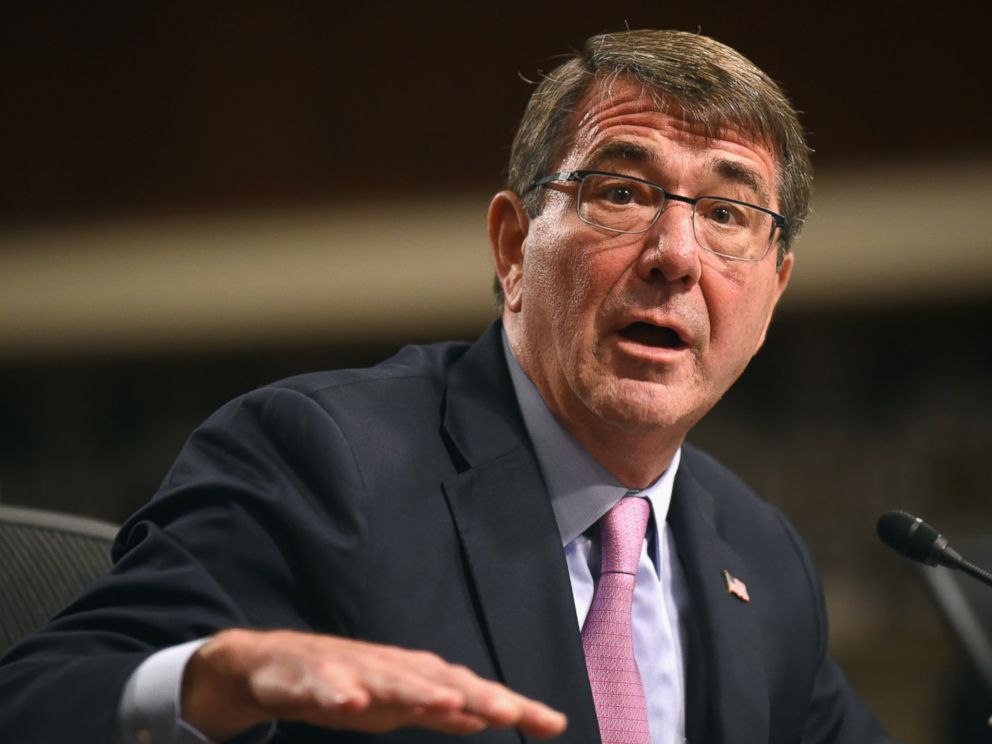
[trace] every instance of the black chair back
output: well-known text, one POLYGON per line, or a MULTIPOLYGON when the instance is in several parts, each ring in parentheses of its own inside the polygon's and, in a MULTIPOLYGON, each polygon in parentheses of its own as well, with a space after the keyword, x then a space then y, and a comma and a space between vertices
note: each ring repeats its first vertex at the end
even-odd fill
POLYGON ((0 655, 16 641, 40 627, 65 606, 87 585, 111 567, 110 548, 117 530, 114 525, 101 521, 48 511, 0 505, 0 655))

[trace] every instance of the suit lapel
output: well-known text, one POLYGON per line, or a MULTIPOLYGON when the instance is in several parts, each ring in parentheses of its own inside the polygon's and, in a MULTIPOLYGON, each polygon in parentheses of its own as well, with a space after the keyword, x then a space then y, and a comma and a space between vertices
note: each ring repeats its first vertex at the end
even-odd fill
MULTIPOLYGON (((499 325, 495 325, 453 367, 446 392, 443 428, 460 471, 442 484, 464 552, 498 673, 508 686, 567 713, 570 727, 557 742, 599 742, 599 733, 586 671, 567 568, 549 498, 524 428, 500 346, 499 325)), ((687 734, 689 743, 750 744, 767 740, 769 728, 768 696, 760 628, 754 609, 728 592, 723 570, 747 581, 748 567, 717 532, 715 497, 692 476, 690 463, 683 457, 668 518, 687 580, 690 602, 690 645, 687 656, 687 734)))
POLYGON ((679 555, 685 571, 690 599, 687 701, 687 738, 690 743, 751 744, 767 740, 769 728, 768 694, 763 655, 763 642, 756 612, 746 603, 729 593, 723 574, 725 570, 747 581, 747 567, 716 529, 714 496, 694 478, 684 458, 676 478, 669 518, 679 555))
POLYGON ((549 498, 527 438, 500 346, 499 327, 495 325, 453 368, 446 395, 444 431, 465 467, 442 484, 463 549, 499 674, 508 686, 565 712, 569 719, 569 728, 557 742, 598 742, 599 733, 587 676, 566 563, 549 498))

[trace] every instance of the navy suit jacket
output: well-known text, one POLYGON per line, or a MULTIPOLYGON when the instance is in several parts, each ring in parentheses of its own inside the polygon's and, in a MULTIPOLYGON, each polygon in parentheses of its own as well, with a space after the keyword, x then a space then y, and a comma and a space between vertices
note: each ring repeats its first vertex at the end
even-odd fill
MULTIPOLYGON (((376 368, 306 375, 254 391, 220 409, 191 436, 156 496, 124 525, 114 549, 115 568, 44 629, 11 649, 0 670, 0 739, 5 741, 102 742, 110 739, 122 686, 135 667, 153 651, 228 627, 293 628, 429 650, 560 709, 571 721, 560 742, 597 743, 599 736, 564 555, 550 502, 516 402, 495 324, 478 343, 408 347, 376 368)), ((688 581, 687 738, 691 744, 817 743, 866 744, 889 741, 826 655, 827 632, 818 577, 802 543, 784 518, 710 457, 686 445, 674 488, 669 520, 688 581), (723 571, 745 580, 752 600, 746 603, 728 592, 723 571)), ((279 740, 436 742, 450 737, 408 729, 382 738, 284 724, 279 740)), ((520 742, 519 732, 502 730, 477 735, 478 742, 520 742)))

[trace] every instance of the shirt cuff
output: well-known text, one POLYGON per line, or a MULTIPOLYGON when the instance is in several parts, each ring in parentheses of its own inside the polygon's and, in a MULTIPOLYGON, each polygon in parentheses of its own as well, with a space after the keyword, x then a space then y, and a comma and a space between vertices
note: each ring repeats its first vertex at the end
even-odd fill
MULTIPOLYGON (((164 649, 151 655, 136 668, 125 685, 118 710, 118 744, 212 744, 211 740, 181 719, 179 700, 183 675, 187 662, 207 639, 200 639, 164 649)), ((237 739, 239 744, 264 744, 272 738, 277 724, 274 720, 271 724, 253 729, 237 739)))

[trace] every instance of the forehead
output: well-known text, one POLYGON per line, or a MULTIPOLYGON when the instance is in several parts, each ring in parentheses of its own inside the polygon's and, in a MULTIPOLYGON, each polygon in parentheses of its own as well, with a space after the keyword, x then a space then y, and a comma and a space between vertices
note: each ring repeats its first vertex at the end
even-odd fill
POLYGON ((596 82, 585 95, 570 120, 570 143, 561 163, 563 169, 597 167, 621 158, 645 162, 664 171, 675 163, 691 163, 702 172, 710 172, 737 180, 753 177, 753 189, 772 198, 777 180, 777 160, 768 144, 752 137, 726 122, 718 127, 707 127, 704 123, 689 120, 680 105, 661 101, 642 85, 628 78, 619 78, 609 82, 596 82))

